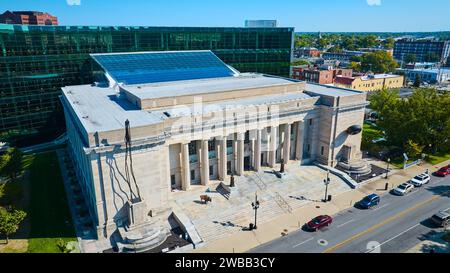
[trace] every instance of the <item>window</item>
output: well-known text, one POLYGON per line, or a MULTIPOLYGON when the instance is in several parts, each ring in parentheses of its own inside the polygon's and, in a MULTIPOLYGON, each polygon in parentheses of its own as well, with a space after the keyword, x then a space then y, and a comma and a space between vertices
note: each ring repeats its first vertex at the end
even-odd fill
POLYGON ((215 145, 216 147, 215 140, 215 139, 208 141, 208 150, 211 151, 215 151, 215 145))
POLYGON ((324 153, 324 146, 322 146, 321 149, 321 154, 323 157, 324 153))
POLYGON ((197 147, 196 143, 197 145, 196 141, 192 141, 194 142, 190 142, 188 146, 189 151, 189 155, 193 155, 197 154, 197 147))
POLYGON ((190 173, 191 180, 195 180, 195 170, 191 170, 191 175, 190 173))
POLYGON ((176 185, 176 179, 175 175, 171 175, 171 185, 173 185, 171 186, 176 185))
POLYGON ((213 166, 209 166, 209 174, 210 176, 214 175, 214 167, 213 166))

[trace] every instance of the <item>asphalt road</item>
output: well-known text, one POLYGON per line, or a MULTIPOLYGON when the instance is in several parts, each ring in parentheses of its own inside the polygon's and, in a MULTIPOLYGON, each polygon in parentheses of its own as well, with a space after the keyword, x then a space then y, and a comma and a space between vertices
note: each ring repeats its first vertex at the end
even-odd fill
POLYGON ((250 251, 254 253, 362 253, 370 252, 375 253, 402 253, 415 246, 428 236, 437 231, 441 232, 442 228, 435 228, 428 219, 440 210, 450 210, 450 177, 444 178, 432 177, 431 182, 423 187, 414 189, 408 196, 396 196, 390 193, 381 196, 381 202, 378 207, 368 210, 363 210, 356 208, 352 208, 335 215, 331 226, 317 232, 311 232, 300 230, 292 233, 282 238, 269 242, 250 251))

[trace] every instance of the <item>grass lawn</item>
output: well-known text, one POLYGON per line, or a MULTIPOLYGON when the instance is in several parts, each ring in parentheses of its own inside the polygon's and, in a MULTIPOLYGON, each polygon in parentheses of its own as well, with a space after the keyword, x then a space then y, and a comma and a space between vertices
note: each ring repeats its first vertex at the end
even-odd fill
POLYGON ((49 152, 47 153, 32 155, 28 155, 24 157, 24 167, 29 169, 30 199, 30 205, 27 212, 30 218, 30 230, 28 246, 28 252, 49 253, 61 252, 57 246, 57 241, 60 238, 67 242, 77 240, 75 234, 67 202, 66 195, 60 171, 57 156, 55 152, 49 152))
POLYGON ((433 165, 435 165, 439 164, 448 160, 450 160, 450 154, 439 154, 435 155, 429 155, 426 160, 428 162, 433 165))
POLYGON ((382 138, 384 135, 382 131, 374 126, 370 124, 366 123, 364 123, 363 129, 363 133, 368 139, 375 140, 382 138))

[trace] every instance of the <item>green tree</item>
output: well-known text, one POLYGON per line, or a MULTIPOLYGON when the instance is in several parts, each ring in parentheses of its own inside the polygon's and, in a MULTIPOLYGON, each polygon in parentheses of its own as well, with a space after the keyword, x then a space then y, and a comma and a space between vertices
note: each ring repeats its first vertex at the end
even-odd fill
POLYGON ((317 46, 318 48, 323 50, 324 49, 329 45, 329 43, 327 39, 325 38, 320 38, 322 39, 318 39, 316 44, 316 48, 317 46))
POLYGON ((334 46, 328 50, 328 52, 335 53, 342 53, 343 51, 343 49, 338 45, 336 45, 334 46))
POLYGON ((350 62, 349 67, 351 69, 354 71, 358 71, 357 72, 361 71, 361 67, 360 63, 356 62, 350 62))
POLYGON ((417 88, 409 99, 401 99, 396 91, 383 90, 370 96, 370 107, 379 113, 379 118, 378 124, 384 131, 389 145, 398 147, 405 151, 415 153, 421 149, 426 149, 426 151, 433 154, 450 151, 450 94, 444 93, 445 94, 438 93, 435 89, 417 88))
POLYGON ((361 69, 365 72, 371 71, 375 73, 383 73, 394 72, 397 67, 398 67, 398 63, 395 61, 391 55, 384 51, 379 51, 365 54, 361 57, 361 69))
POLYGON ((384 48, 389 49, 393 49, 395 44, 395 39, 391 37, 390 37, 386 39, 385 39, 383 43, 384 48))
POLYGON ((417 60, 417 58, 415 54, 407 54, 404 59, 404 62, 407 63, 415 63, 417 60))
POLYGON ((379 44, 377 36, 373 35, 363 35, 365 36, 360 36, 357 42, 359 48, 369 48, 377 46, 379 44))
POLYGON ((419 88, 421 85, 422 79, 421 81, 421 76, 418 74, 416 74, 415 80, 413 84, 414 87, 419 88))
POLYGON ((20 223, 25 219, 26 215, 27 214, 23 211, 19 210, 15 210, 10 212, 3 208, 0 208, 0 233, 5 235, 6 237, 6 243, 8 244, 10 235, 16 233, 19 228, 20 223))
POLYGON ((11 180, 15 180, 22 169, 22 159, 23 155, 21 151, 19 149, 15 148, 9 148, 6 153, 2 156, 3 166, 1 169, 1 173, 6 176, 10 176, 11 180))
POLYGON ((297 60, 291 63, 292 66, 309 65, 310 65, 310 62, 306 61, 308 60, 299 59, 301 60, 297 60))
POLYGON ((408 140, 404 148, 405 151, 408 155, 409 156, 413 158, 418 158, 422 154, 425 147, 424 145, 420 145, 411 140, 408 140))
POLYGON ((398 100, 399 96, 399 91, 394 89, 388 89, 384 88, 378 92, 372 93, 369 98, 370 104, 369 108, 379 113, 383 113, 388 109, 389 109, 393 108, 396 104, 398 100))

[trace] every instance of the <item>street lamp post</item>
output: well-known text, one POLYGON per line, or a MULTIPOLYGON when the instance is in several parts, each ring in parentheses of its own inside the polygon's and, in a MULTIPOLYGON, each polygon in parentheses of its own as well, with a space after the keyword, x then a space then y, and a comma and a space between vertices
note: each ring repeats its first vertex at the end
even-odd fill
POLYGON ((257 229, 257 210, 259 209, 259 205, 260 205, 258 200, 257 197, 257 193, 255 193, 255 202, 252 202, 252 207, 255 212, 255 214, 254 227, 252 228, 257 229))
POLYGON ((385 178, 387 180, 388 179, 389 171, 390 163, 391 159, 389 157, 387 160, 387 170, 385 178))
POLYGON ((327 177, 328 178, 324 179, 324 183, 326 187, 325 194, 324 202, 326 203, 327 201, 328 189, 328 185, 329 185, 331 181, 329 176, 330 172, 329 170, 327 173, 327 177))

